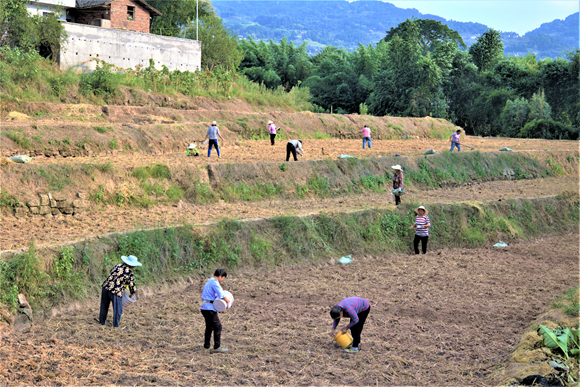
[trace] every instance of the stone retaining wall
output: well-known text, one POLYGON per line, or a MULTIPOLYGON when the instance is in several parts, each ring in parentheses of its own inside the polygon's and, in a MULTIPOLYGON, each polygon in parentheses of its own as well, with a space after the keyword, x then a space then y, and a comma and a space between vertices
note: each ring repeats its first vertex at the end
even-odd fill
POLYGON ((62 193, 56 192, 55 193, 39 194, 37 199, 32 200, 28 202, 24 206, 16 207, 14 210, 14 215, 19 218, 31 215, 41 215, 47 217, 57 216, 61 214, 68 215, 75 215, 84 212, 89 206, 90 202, 88 201, 89 197, 88 193, 77 192, 75 196, 72 198, 62 193))

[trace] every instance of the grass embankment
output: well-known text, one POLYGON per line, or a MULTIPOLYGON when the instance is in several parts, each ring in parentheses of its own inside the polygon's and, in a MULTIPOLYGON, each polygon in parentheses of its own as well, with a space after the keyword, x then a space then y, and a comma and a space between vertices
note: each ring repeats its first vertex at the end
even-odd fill
MULTIPOLYGON (((32 241, 26 252, 4 257, 0 262, 0 302, 15 308, 17 293, 23 293, 37 306, 48 306, 61 303, 71 298, 80 298, 89 294, 97 294, 100 284, 121 255, 134 254, 143 262, 143 266, 135 269, 139 285, 160 283, 180 276, 207 273, 219 265, 234 271, 239 265, 271 266, 319 262, 344 255, 407 253, 411 251, 413 231, 408 228, 413 223, 415 203, 408 203, 393 210, 371 210, 353 213, 326 214, 304 217, 285 216, 255 221, 225 221, 208 227, 196 227, 192 225, 120 234, 64 247, 37 251, 32 241)), ((579 218, 579 198, 577 192, 569 192, 558 197, 540 199, 430 206, 431 227, 430 250, 446 247, 477 247, 495 243, 500 238, 505 241, 577 230, 579 218)))
POLYGON ((308 101, 310 96, 308 90, 303 88, 294 88, 288 93, 281 87, 276 90, 270 90, 263 86, 249 81, 245 77, 223 71, 183 72, 179 71, 157 70, 152 66, 136 69, 118 69, 103 63, 92 73, 80 73, 75 69, 61 71, 56 64, 39 56, 35 51, 25 53, 16 48, 3 47, 0 51, 0 107, 5 103, 28 101, 61 103, 78 103, 122 105, 126 94, 134 94, 139 91, 160 95, 195 97, 203 96, 218 99, 240 98, 255 106, 273 107, 277 110, 287 109, 294 111, 310 110, 312 106, 308 101))
POLYGON ((508 179, 524 179, 578 174, 578 157, 570 155, 547 155, 541 160, 537 155, 503 152, 494 153, 466 152, 461 154, 445 152, 434 156, 413 158, 391 157, 363 159, 318 160, 299 163, 236 163, 214 164, 206 168, 188 164, 177 166, 158 164, 127 169, 118 164, 84 164, 18 165, 13 169, 3 168, 0 172, 0 177, 11 190, 3 189, 0 193, 0 207, 8 208, 20 205, 31 199, 29 192, 81 191, 90 193, 93 210, 105 205, 147 207, 157 204, 170 204, 182 200, 196 204, 212 203, 222 200, 228 202, 279 199, 298 199, 318 197, 348 196, 373 192, 390 192, 392 185, 392 165, 401 164, 405 172, 405 182, 407 189, 418 189, 425 190, 459 185, 469 182, 508 179))

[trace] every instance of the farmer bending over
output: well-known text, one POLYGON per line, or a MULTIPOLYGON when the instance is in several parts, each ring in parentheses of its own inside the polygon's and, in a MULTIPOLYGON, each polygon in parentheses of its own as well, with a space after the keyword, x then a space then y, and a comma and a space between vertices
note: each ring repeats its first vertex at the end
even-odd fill
POLYGON ((219 268, 215 270, 213 277, 208 279, 203 288, 202 294, 201 313, 204 317, 206 326, 205 332, 204 349, 210 349, 210 343, 212 331, 214 335, 214 345, 213 352, 223 353, 228 351, 227 348, 221 347, 221 336, 222 326, 217 312, 213 305, 214 300, 223 299, 228 303, 231 301, 229 298, 225 297, 221 284, 227 276, 226 270, 222 268, 219 268))
POLYGON ((352 347, 344 350, 344 352, 351 353, 357 353, 359 349, 360 337, 365 322, 370 310, 370 303, 365 299, 358 297, 350 297, 343 300, 337 305, 332 307, 330 311, 331 318, 333 319, 332 330, 329 335, 334 339, 336 329, 342 317, 346 317, 350 318, 350 323, 344 326, 341 330, 345 335, 350 327, 353 340, 352 347))
POLYGON ((297 157, 297 153, 303 156, 302 140, 290 140, 287 144, 287 152, 286 161, 289 161, 290 155, 292 153, 294 160, 294 161, 298 161, 297 157))
POLYGON ((99 321, 100 325, 105 325, 109 307, 112 302, 113 306, 113 327, 119 327, 120 322, 123 310, 122 297, 123 291, 128 285, 131 297, 135 292, 135 279, 132 269, 137 266, 143 266, 134 255, 120 257, 123 262, 114 266, 109 275, 102 285, 102 290, 100 310, 99 321))

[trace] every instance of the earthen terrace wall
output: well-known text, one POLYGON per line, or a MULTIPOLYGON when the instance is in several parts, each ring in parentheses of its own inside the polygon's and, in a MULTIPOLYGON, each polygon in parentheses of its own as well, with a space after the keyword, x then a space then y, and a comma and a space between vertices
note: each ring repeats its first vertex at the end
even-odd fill
POLYGON ((101 60, 121 68, 134 68, 138 65, 147 67, 151 58, 153 60, 157 69, 161 69, 164 64, 170 70, 195 71, 201 68, 201 45, 199 41, 111 28, 112 29, 73 23, 65 23, 64 27, 68 35, 67 41, 59 56, 59 65, 62 70, 74 67, 87 71, 96 69, 96 59, 101 60))

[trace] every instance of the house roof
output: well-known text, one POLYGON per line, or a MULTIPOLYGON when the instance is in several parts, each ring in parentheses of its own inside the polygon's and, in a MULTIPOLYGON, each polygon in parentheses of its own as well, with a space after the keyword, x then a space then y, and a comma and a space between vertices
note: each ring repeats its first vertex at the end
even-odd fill
MULTIPOLYGON (((116 0, 76 0, 76 8, 82 9, 89 8, 105 6, 111 3, 116 0)), ((156 16, 160 16, 163 14, 142 0, 133 0, 134 2, 139 4, 150 11, 150 14, 156 16)))

